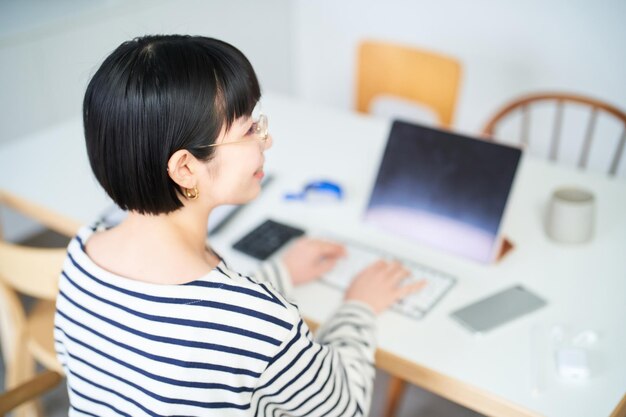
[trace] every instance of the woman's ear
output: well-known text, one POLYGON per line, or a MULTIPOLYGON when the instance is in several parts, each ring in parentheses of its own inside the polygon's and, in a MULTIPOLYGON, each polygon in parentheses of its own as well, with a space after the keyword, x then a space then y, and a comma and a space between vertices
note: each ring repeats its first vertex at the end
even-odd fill
POLYGON ((197 185, 198 181, 196 177, 199 166, 198 160, 187 150, 182 149, 175 152, 168 161, 168 174, 175 183, 182 187, 191 189, 197 185))

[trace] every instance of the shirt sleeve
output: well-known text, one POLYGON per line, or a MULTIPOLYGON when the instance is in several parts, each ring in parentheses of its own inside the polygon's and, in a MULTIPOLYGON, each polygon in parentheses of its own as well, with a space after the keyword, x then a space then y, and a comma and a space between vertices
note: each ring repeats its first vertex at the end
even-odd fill
POLYGON ((63 341, 64 340, 64 336, 63 332, 60 328, 55 325, 54 332, 54 338, 55 350, 57 359, 63 370, 66 375, 68 374, 67 367, 67 363, 66 350, 65 345, 63 341))
POLYGON ((252 416, 364 416, 368 414, 371 400, 375 372, 374 365, 374 355, 376 346, 375 333, 375 315, 369 307, 362 303, 353 301, 344 303, 320 329, 315 340, 305 322, 300 318, 269 363, 252 395, 252 416))
POLYGON ((277 259, 262 262, 258 269, 251 274, 252 278, 259 282, 269 283, 276 290, 286 299, 293 302, 292 292, 293 294, 293 286, 291 277, 286 267, 281 260, 277 259))

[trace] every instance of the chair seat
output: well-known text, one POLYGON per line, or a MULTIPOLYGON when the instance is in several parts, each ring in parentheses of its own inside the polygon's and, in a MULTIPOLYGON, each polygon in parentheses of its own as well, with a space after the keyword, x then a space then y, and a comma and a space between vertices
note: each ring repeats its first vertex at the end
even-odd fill
POLYGON ((36 303, 28 317, 27 321, 28 343, 28 348, 37 361, 48 369, 64 374, 62 367, 58 361, 56 355, 53 332, 54 328, 55 302, 47 300, 41 300, 36 303))

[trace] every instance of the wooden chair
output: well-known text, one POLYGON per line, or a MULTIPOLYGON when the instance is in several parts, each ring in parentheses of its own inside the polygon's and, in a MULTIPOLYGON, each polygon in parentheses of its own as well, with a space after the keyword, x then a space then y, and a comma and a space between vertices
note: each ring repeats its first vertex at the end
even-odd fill
POLYGON ((0 416, 2 416, 19 406, 33 400, 56 387, 62 381, 62 375, 53 371, 45 371, 39 375, 0 395, 0 416))
MULTIPOLYGON (((39 248, 27 247, 0 240, 0 341, 6 367, 5 386, 10 389, 34 377, 36 361, 48 369, 62 374, 63 370, 56 358, 53 333, 56 295, 58 291, 58 279, 66 253, 65 248, 39 248), (37 300, 27 314, 20 299, 20 294, 32 297, 37 300)), ((21 416, 41 413, 39 404, 31 404, 19 408, 16 413, 21 416)), ((3 196, 0 192, 0 204, 3 196)))
POLYGON ((563 120, 564 106, 569 105, 583 106, 588 108, 589 116, 581 149, 578 158, 578 166, 586 169, 589 158, 590 151, 599 115, 607 116, 616 119, 621 126, 621 133, 607 173, 612 176, 616 174, 626 139, 626 113, 616 107, 599 100, 579 95, 560 93, 534 93, 513 100, 505 105, 488 121, 483 129, 483 136, 489 140, 493 140, 498 134, 498 129, 505 120, 518 113, 521 117, 520 129, 521 145, 527 147, 530 139, 529 134, 531 123, 531 109, 540 103, 554 105, 555 109, 548 157, 552 160, 556 160, 561 142, 561 134, 563 126, 563 120))
POLYGON ((356 111, 368 113, 373 100, 379 95, 388 95, 408 100, 432 109, 437 116, 442 127, 451 127, 457 99, 461 72, 461 65, 457 60, 443 55, 403 46, 383 42, 365 41, 359 46, 357 72, 356 111))

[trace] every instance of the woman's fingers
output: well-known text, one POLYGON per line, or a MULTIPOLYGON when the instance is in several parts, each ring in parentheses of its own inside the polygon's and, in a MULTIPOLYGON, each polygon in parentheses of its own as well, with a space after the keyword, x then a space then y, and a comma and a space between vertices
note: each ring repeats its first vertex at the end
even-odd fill
POLYGON ((376 313, 380 313, 401 299, 424 288, 427 284, 427 280, 422 280, 415 282, 412 279, 410 284, 402 284, 406 279, 411 276, 411 271, 398 261, 387 261, 383 259, 379 259, 369 265, 356 275, 345 294, 346 300, 357 300, 365 303, 371 306, 376 313))
POLYGON ((310 238, 301 238, 303 246, 308 246, 314 255, 320 258, 338 258, 346 255, 347 254, 345 246, 333 242, 310 238))
POLYGON ((327 272, 333 269, 338 261, 338 258, 324 257, 321 261, 317 263, 316 268, 316 275, 322 275, 327 272))
POLYGON ((397 280, 405 278, 409 275, 410 275, 410 271, 404 267, 404 265, 398 261, 392 261, 389 265, 389 269, 390 277, 395 280, 397 280))
POLYGON ((316 240, 317 245, 320 252, 322 256, 326 256, 337 257, 344 256, 347 254, 345 246, 337 243, 319 240, 316 240))
POLYGON ((405 285, 398 288, 398 299, 404 298, 405 297, 411 294, 419 291, 423 289, 427 284, 427 280, 424 279, 420 280, 420 281, 405 285))

